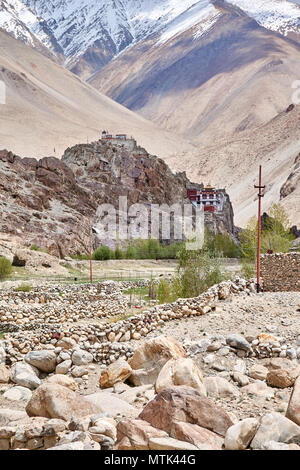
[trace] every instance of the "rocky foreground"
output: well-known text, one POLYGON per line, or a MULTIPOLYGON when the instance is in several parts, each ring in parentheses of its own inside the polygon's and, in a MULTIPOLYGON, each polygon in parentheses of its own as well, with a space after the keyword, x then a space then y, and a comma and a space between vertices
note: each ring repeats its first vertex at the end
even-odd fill
POLYGON ((181 300, 169 305, 151 307, 147 312, 122 320, 112 321, 119 307, 126 310, 126 298, 122 292, 126 286, 104 283, 94 292, 92 287, 84 293, 79 286, 27 293, 1 294, 0 322, 4 315, 6 328, 14 323, 7 317, 17 304, 22 316, 15 324, 17 331, 5 333, 0 343, 0 449, 125 450, 233 450, 256 449, 300 450, 300 340, 299 333, 300 297, 298 293, 277 293, 255 294, 252 284, 239 278, 213 287, 197 298, 181 300), (57 316, 57 323, 46 323, 57 316), (86 328, 93 328, 93 334, 88 334, 86 328), (36 317, 44 315, 39 324, 36 317), (82 294, 82 308, 78 310, 82 294), (35 331, 29 329, 34 323, 35 331))

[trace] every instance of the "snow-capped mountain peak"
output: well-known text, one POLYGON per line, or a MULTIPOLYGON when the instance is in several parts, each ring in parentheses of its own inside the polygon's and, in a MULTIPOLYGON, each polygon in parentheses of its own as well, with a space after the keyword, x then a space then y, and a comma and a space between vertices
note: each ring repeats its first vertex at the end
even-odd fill
MULTIPOLYGON (((107 63, 127 48, 153 35, 157 35, 158 44, 163 43, 190 28, 194 28, 194 38, 198 39, 208 32, 217 21, 221 13, 218 5, 222 4, 220 0, 216 3, 212 0, 71 0, 0 0, 0 27, 24 42, 36 47, 37 43, 55 53, 65 57, 66 65, 79 74, 87 76, 107 63)), ((231 4, 238 7, 264 27, 285 35, 293 33, 300 34, 300 0, 289 1, 285 0, 224 0, 224 4, 231 4)))
POLYGON ((266 28, 280 33, 286 36, 290 33, 294 32, 299 33, 300 29, 300 0, 293 1, 283 0, 227 0, 227 2, 237 6, 250 16, 254 18, 259 24, 266 28))

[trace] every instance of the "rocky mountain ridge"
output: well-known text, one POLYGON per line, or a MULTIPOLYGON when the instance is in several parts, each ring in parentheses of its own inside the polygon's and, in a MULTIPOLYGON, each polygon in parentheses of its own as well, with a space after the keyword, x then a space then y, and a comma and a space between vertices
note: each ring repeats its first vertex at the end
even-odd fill
MULTIPOLYGON (((129 205, 137 203, 154 204, 168 204, 188 202, 186 198, 186 187, 192 184, 184 173, 173 174, 164 161, 148 154, 146 150, 136 145, 135 141, 129 141, 133 147, 117 146, 101 140, 90 144, 82 144, 66 150, 62 160, 52 157, 48 157, 38 160, 31 158, 21 158, 8 151, 0 151, 0 185, 1 231, 12 236, 22 236, 26 246, 37 245, 62 258, 67 254, 88 252, 90 244, 90 231, 96 219, 96 213, 100 204, 112 204, 118 209, 118 196, 127 196, 129 205)), ((217 232, 229 232, 233 237, 235 233, 232 207, 227 194, 224 212, 219 215, 209 215, 207 222, 211 230, 217 232)))

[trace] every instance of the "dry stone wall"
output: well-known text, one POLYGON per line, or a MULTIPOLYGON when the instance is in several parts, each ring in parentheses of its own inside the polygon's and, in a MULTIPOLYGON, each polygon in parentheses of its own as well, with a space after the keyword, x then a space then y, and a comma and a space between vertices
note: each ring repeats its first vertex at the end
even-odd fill
POLYGON ((262 256, 261 271, 262 278, 265 291, 278 292, 288 291, 293 292, 300 292, 300 253, 288 253, 286 254, 275 254, 262 256))
POLYGON ((218 301, 226 300, 232 295, 248 295, 255 290, 254 283, 238 278, 234 281, 226 281, 209 289, 198 297, 190 299, 179 299, 174 303, 151 307, 148 311, 142 313, 114 323, 59 323, 54 324, 31 322, 20 325, 19 331, 4 334, 3 339, 0 343, 0 347, 4 348, 8 362, 12 364, 23 359, 24 355, 33 350, 49 348, 55 350, 60 340, 69 338, 75 341, 77 347, 91 354, 95 362, 109 365, 121 357, 128 359, 133 355, 134 349, 131 340, 139 340, 169 321, 207 314, 215 308, 218 301))

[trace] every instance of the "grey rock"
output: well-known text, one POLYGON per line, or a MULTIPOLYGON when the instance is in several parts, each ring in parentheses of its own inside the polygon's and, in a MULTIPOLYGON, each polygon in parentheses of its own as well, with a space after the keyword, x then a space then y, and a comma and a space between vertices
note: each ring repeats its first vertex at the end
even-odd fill
POLYGON ((72 355, 72 361, 74 365, 78 366, 85 365, 89 364, 93 362, 93 355, 86 351, 82 350, 75 350, 72 355))
POLYGON ((22 401, 26 402, 29 401, 32 395, 32 392, 27 388, 19 386, 16 386, 6 391, 3 396, 5 398, 12 401, 22 401))
POLYGON ((10 376, 11 381, 23 387, 28 388, 32 390, 35 389, 41 385, 41 382, 34 369, 32 366, 24 362, 17 362, 12 366, 10 376))
POLYGON ((244 350, 244 351, 248 352, 252 351, 251 346, 245 338, 240 335, 236 334, 230 334, 226 339, 226 343, 230 346, 236 349, 244 350))
POLYGON ((264 416, 261 421, 259 428, 251 444, 251 447, 256 450, 263 449, 264 444, 270 441, 274 441, 287 444, 291 443, 300 444, 300 426, 299 426, 285 417, 278 413, 273 412, 264 416))
POLYGON ((56 367, 56 355, 53 351, 47 350, 43 350, 39 351, 32 351, 25 355, 25 361, 29 364, 37 368, 41 371, 46 373, 50 373, 54 371, 56 367))

